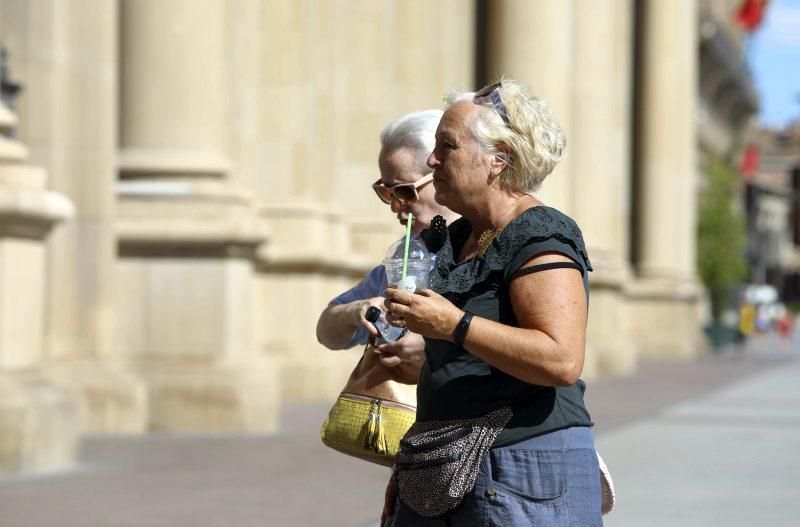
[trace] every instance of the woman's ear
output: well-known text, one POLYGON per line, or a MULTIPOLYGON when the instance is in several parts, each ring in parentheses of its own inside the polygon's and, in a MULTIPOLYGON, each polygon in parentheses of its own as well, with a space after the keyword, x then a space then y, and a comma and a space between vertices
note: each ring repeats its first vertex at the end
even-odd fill
POLYGON ((511 155, 510 149, 505 145, 501 144, 496 146, 497 152, 493 156, 490 165, 491 172, 495 177, 501 174, 504 169, 508 166, 511 155))

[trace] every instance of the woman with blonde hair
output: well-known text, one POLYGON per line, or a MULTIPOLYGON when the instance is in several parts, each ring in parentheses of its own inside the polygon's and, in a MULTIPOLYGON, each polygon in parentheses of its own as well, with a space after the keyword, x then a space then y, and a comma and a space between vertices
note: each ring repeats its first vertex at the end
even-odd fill
POLYGON ((440 525, 512 526, 601 525, 599 470, 589 416, 583 403, 584 383, 579 379, 584 363, 589 288, 587 275, 591 267, 580 229, 571 218, 544 204, 532 195, 562 157, 566 139, 546 103, 512 80, 504 80, 476 92, 451 95, 436 134, 436 146, 427 163, 432 168, 436 202, 463 216, 446 228, 437 220, 424 236, 437 257, 429 289, 413 293, 389 287, 385 294, 389 322, 424 336, 426 357, 418 384, 417 422, 403 439, 384 507, 384 524, 399 526, 440 525))

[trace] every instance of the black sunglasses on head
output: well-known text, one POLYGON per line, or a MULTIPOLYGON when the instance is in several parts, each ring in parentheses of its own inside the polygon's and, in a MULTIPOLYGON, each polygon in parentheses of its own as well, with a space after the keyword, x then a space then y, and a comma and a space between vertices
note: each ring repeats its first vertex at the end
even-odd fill
POLYGON ((487 86, 476 92, 473 98, 473 103, 479 103, 487 100, 491 101, 496 111, 500 116, 506 125, 510 127, 510 122, 507 113, 506 108, 501 98, 499 91, 503 84, 499 82, 491 85, 487 86))

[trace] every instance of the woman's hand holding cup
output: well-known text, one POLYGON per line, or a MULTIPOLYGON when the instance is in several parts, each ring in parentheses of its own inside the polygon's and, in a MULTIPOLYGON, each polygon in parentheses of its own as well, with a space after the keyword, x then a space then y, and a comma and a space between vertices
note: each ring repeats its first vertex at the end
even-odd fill
POLYGON ((462 316, 463 312, 442 296, 429 289, 419 290, 413 293, 390 287, 385 292, 386 299, 384 303, 388 322, 399 327, 405 327, 410 331, 421 334, 425 337, 452 341, 455 329, 462 316))

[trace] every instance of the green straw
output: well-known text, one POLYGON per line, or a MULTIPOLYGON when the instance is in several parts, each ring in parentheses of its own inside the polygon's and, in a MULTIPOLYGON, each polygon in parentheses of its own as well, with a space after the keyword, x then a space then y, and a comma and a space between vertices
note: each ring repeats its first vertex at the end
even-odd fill
POLYGON ((401 279, 405 278, 407 274, 407 270, 409 250, 410 241, 412 225, 413 221, 413 214, 409 212, 407 221, 405 238, 404 251, 402 273, 401 279))

